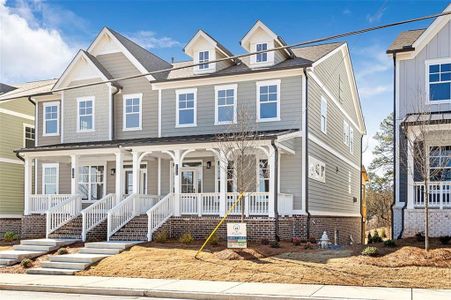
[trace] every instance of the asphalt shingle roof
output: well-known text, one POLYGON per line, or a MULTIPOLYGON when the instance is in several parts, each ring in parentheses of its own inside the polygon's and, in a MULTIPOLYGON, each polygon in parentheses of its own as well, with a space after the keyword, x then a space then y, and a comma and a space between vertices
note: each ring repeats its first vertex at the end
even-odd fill
POLYGON ((19 84, 13 84, 17 88, 7 93, 0 95, 0 101, 16 98, 27 97, 33 95, 40 94, 49 93, 54 85, 58 79, 50 79, 48 80, 42 80, 19 84))
POLYGON ((417 40, 426 29, 415 29, 417 30, 412 30, 401 32, 388 48, 386 53, 392 53, 402 51, 414 50, 412 48, 413 43, 417 40))

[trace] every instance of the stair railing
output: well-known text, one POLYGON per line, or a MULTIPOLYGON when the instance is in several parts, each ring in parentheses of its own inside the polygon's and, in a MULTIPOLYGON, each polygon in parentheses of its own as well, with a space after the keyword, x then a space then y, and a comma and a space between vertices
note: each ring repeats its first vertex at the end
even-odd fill
POLYGON ((82 206, 81 203, 81 195, 71 195, 69 198, 50 208, 46 212, 46 237, 48 238, 50 234, 63 226, 75 218, 80 214, 82 206))
POLYGON ((108 211, 114 207, 116 199, 116 194, 110 193, 101 199, 97 201, 88 207, 81 211, 82 217, 82 238, 83 242, 86 241, 87 233, 107 219, 108 215, 108 211))
POLYGON ((148 217, 148 231, 147 238, 151 242, 153 233, 159 228, 173 215, 174 211, 174 196, 171 192, 162 199, 155 205, 149 209, 146 213, 148 217))

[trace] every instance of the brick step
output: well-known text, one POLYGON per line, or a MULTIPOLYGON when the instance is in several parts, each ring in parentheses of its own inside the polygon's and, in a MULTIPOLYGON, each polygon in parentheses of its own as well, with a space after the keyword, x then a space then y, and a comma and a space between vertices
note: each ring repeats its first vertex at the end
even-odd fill
POLYGON ((110 238, 110 240, 119 241, 147 241, 147 228, 148 222, 147 215, 141 215, 134 218, 123 227, 110 238))
POLYGON ((78 216, 74 219, 70 221, 66 224, 49 235, 50 238, 75 238, 80 239, 82 231, 82 215, 78 216))

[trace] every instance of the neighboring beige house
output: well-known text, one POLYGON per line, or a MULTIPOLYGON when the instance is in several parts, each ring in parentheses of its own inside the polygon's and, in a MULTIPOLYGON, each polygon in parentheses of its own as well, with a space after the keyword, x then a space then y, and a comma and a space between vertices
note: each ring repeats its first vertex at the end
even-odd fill
MULTIPOLYGON (((255 182, 246 194, 245 210, 249 239, 276 238, 289 239, 294 236, 319 238, 324 230, 341 243, 359 242, 361 234, 361 141, 365 128, 347 43, 332 43, 256 54, 236 60, 232 53, 203 30, 198 31, 185 47, 184 52, 192 58, 189 62, 168 63, 115 31, 105 27, 87 50, 80 50, 54 86, 50 94, 32 96, 36 103, 36 147, 16 151, 25 159, 25 223, 34 225, 32 234, 54 236, 132 240, 151 240, 155 231, 165 229, 174 237, 188 231, 198 238, 206 237, 237 197, 233 175, 234 165, 230 160, 225 168, 218 165, 229 157, 218 146, 217 135, 237 120, 237 110, 244 106, 253 117, 248 121, 258 127, 259 138, 251 155, 255 162, 255 182), (32 190, 32 160, 37 160, 36 192, 32 190), (113 79, 140 74, 146 75, 128 80, 113 79), (197 66, 180 69, 193 63, 197 66)), ((259 20, 245 35, 240 43, 245 50, 251 52, 269 49, 285 45, 284 41, 259 20)), ((231 220, 239 220, 239 207, 232 212, 231 220)), ((225 230, 221 227, 220 236, 225 238, 225 230)))
POLYGON ((35 146, 35 134, 34 123, 35 119, 34 106, 26 97, 19 97, 25 94, 39 92, 43 88, 49 90, 55 81, 40 81, 16 85, 12 86, 4 84, 0 84, 0 239, 4 233, 9 231, 20 235, 22 218, 24 210, 24 179, 23 175, 24 169, 24 163, 22 159, 16 156, 15 149, 19 148, 35 146), (3 100, 11 97, 14 99, 7 100, 3 100))

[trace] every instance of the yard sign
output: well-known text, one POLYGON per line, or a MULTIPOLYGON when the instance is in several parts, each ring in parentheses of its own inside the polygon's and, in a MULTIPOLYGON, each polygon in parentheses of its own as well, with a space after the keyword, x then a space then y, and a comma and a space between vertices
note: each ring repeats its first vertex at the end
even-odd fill
POLYGON ((246 223, 227 223, 227 247, 230 248, 247 248, 247 232, 246 223))

